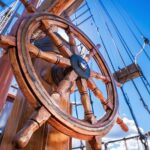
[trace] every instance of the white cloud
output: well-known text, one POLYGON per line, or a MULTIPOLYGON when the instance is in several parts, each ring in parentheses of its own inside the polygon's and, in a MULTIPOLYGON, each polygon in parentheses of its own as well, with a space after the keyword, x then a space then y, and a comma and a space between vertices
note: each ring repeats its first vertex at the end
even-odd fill
MULTIPOLYGON (((134 121, 127 118, 128 117, 123 117, 123 121, 126 123, 129 128, 129 131, 127 132, 122 131, 122 129, 118 126, 120 125, 116 124, 115 125, 112 129, 109 134, 102 139, 104 142, 111 141, 117 139, 122 139, 126 137, 130 137, 136 135, 138 135, 134 121)), ((140 150, 144 150, 144 149, 139 139, 137 143, 137 139, 130 139, 132 140, 127 140, 127 145, 129 150, 137 150, 139 146, 139 148, 140 150)), ((108 150, 127 150, 125 149, 125 145, 124 141, 119 142, 113 143, 108 144, 108 150)), ((81 145, 80 140, 76 139, 73 139, 72 142, 72 147, 77 147, 81 145)), ((140 129, 144 134, 144 131, 141 127, 140 129)), ((148 141, 149 143, 150 145, 150 140, 148 141)), ((103 148, 101 149, 104 149, 104 145, 103 148)), ((85 145, 85 142, 84 143, 85 145)))
POLYGON ((82 141, 78 139, 74 138, 72 138, 72 146, 73 148, 78 147, 80 147, 82 144, 85 145, 85 141, 82 141), (81 144, 81 142, 82 142, 82 143, 81 144))
MULTIPOLYGON (((129 130, 128 132, 124 132, 120 127, 118 124, 115 124, 114 126, 107 136, 102 139, 105 141, 107 141, 111 139, 111 140, 114 139, 126 137, 136 135, 138 134, 136 128, 134 121, 129 119, 125 117, 124 116, 123 120, 126 124, 128 126, 129 130)), ((145 131, 141 128, 140 127, 141 132, 143 132, 145 131)))
MULTIPOLYGON (((121 139, 126 137, 130 137, 136 135, 138 135, 136 127, 134 121, 129 119, 125 117, 124 116, 123 120, 127 125, 129 129, 129 131, 127 132, 121 131, 123 130, 119 127, 120 126, 116 124, 112 129, 109 134, 105 137, 103 139, 104 142, 111 141, 117 139, 121 139)), ((112 143, 108 144, 108 149, 111 150, 125 150, 125 144, 123 140, 122 142, 120 142, 112 143)), ((137 139, 130 139, 132 140, 127 140, 127 145, 129 149, 130 150, 137 150, 138 148, 138 146, 137 139)), ((139 140, 139 144, 140 150, 143 150, 142 146, 139 140)), ((141 127, 140 129, 142 133, 143 132, 144 134, 144 131, 141 127)))

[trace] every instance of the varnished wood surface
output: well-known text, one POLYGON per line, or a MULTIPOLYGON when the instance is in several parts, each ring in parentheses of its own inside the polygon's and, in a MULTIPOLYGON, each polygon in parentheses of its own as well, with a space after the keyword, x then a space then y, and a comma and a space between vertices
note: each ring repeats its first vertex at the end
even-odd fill
POLYGON ((117 82, 120 82, 122 84, 126 83, 126 82, 139 77, 140 75, 141 77, 141 71, 140 67, 136 64, 132 63, 134 64, 131 64, 127 66, 124 68, 120 69, 120 70, 115 72, 113 75, 117 82))
POLYGON ((13 74, 10 66, 9 57, 8 53, 6 54, 4 54, 0 59, 0 73, 1 71, 0 76, 0 113, 1 111, 2 110, 8 95, 8 91, 11 84, 12 78, 13 78, 13 74))
MULTIPOLYGON (((56 107, 50 104, 52 103, 55 105, 55 101, 59 100, 60 97, 63 98, 62 93, 66 89, 67 90, 71 84, 67 80, 62 82, 62 86, 58 86, 59 88, 58 93, 57 91, 51 95, 51 97, 50 98, 43 88, 42 90, 42 86, 38 80, 37 76, 33 76, 37 74, 36 73, 33 67, 30 68, 34 70, 28 72, 28 66, 26 69, 26 66, 31 65, 31 64, 30 59, 31 58, 25 58, 28 61, 24 62, 23 58, 21 58, 22 54, 24 56, 25 52, 22 51, 23 45, 20 45, 20 43, 25 43, 29 42, 28 39, 30 39, 30 35, 32 34, 32 30, 35 28, 31 27, 35 24, 34 20, 35 21, 34 17, 30 20, 34 23, 30 25, 30 32, 28 31, 25 32, 24 29, 28 29, 24 27, 25 23, 26 20, 24 20, 19 28, 18 33, 18 39, 17 44, 19 51, 18 50, 19 55, 19 59, 22 69, 25 71, 24 74, 26 77, 26 81, 31 84, 34 88, 32 88, 32 90, 37 97, 40 96, 39 99, 48 110, 53 114, 51 119, 49 121, 51 124, 53 126, 65 133, 71 135, 69 136, 73 136, 85 139, 91 139, 94 134, 98 135, 102 134, 103 135, 107 133, 112 126, 114 122, 111 123, 109 127, 107 126, 106 127, 107 129, 102 132, 100 130, 99 125, 101 124, 100 121, 94 124, 87 123, 76 119, 70 116, 69 117, 70 120, 67 121, 68 118, 66 114, 61 110, 61 111, 56 107), (21 32, 22 33, 31 33, 26 36, 22 36, 21 32), (66 126, 62 126, 65 121, 66 126), (81 126, 86 126, 86 130, 83 129, 85 128, 81 126), (46 96, 47 98, 49 97, 49 99, 45 100, 46 96), (55 117, 58 118, 59 121, 56 120, 55 117), (95 132, 98 128, 99 132, 95 132), (28 40, 23 41, 21 41, 25 39, 24 38, 28 40), (80 134, 76 133, 80 131, 80 134), (24 63, 25 63, 29 63, 25 65, 24 63), (40 95, 42 93, 45 95, 40 95), (64 85, 65 89, 63 88, 64 85), (65 127, 68 126, 70 127, 65 127)), ((89 41, 83 33, 81 34, 79 30, 75 28, 72 24, 67 23, 63 19, 56 17, 55 16, 55 20, 54 25, 57 25, 63 28, 67 29, 68 25, 67 24, 71 27, 72 32, 87 46, 87 48, 91 50, 91 49, 96 48, 89 41), (56 22, 57 18, 58 19, 62 21, 56 24, 56 22)), ((114 104, 113 107, 115 108, 110 111, 114 111, 114 114, 112 113, 113 115, 116 113, 117 103, 114 99, 116 95, 111 94, 115 91, 113 90, 112 89, 112 83, 108 83, 108 85, 109 97, 111 101, 110 103, 114 104)), ((101 58, 100 54, 97 51, 95 56, 94 54, 94 59, 97 59, 96 60, 101 67, 106 76, 110 76, 107 69, 106 70, 105 64, 101 58)), ((49 21, 44 24, 51 38, 52 36, 55 44, 61 44, 60 40, 52 33, 51 29, 47 28, 47 26, 49 26, 49 21)), ((68 57, 72 54, 67 53, 66 48, 65 46, 64 48, 59 51, 63 53, 66 52, 66 57, 68 57)), ((109 116, 106 115, 103 120, 107 121, 102 125, 107 124, 107 122, 111 122, 110 120, 105 118, 109 116)), ((22 74, 21 76, 19 71, 17 73, 21 79, 22 78, 22 74)), ((54 18, 52 17, 54 16, 49 16, 46 13, 47 17, 54 18)), ((50 21, 51 25, 53 23, 53 19, 50 21)), ((23 82, 18 81, 20 82, 20 86, 23 86, 21 83, 23 82)), ((44 15, 40 16, 41 15, 38 16, 42 18, 44 15)), ((30 93, 26 95, 28 97, 30 93)), ((46 16, 45 15, 45 20, 46 20, 46 16)), ((38 21, 38 19, 35 20, 38 21)), ((74 81, 73 79, 72 82, 74 81)), ((23 87, 21 88, 24 89, 23 87)))
POLYGON ((21 92, 18 92, 17 97, 14 102, 11 114, 8 119, 7 124, 5 128, 3 137, 0 145, 0 149, 3 150, 13 150, 14 147, 13 142, 14 137, 16 133, 19 121, 21 117, 24 105, 24 98, 21 92))

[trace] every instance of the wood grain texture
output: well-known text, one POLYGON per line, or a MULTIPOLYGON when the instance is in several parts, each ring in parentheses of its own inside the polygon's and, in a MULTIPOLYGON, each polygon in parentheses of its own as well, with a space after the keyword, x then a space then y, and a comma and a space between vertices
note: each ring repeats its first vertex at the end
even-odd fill
POLYGON ((45 123, 46 123, 49 118, 50 118, 51 114, 43 107, 42 107, 37 110, 33 112, 33 113, 25 124, 23 128, 17 133, 14 140, 15 140, 16 146, 18 148, 24 148, 29 142, 33 134, 45 123))
POLYGON ((6 49, 8 49, 10 47, 16 46, 16 42, 15 39, 16 41, 15 37, 7 35, 0 35, 0 47, 6 49))
POLYGON ((60 15, 72 4, 74 4, 72 3, 76 1, 74 0, 60 0, 56 3, 55 4, 52 8, 48 9, 48 11, 56 15, 60 15))
POLYGON ((65 16, 65 14, 68 14, 66 15, 71 16, 80 6, 84 1, 85 0, 76 0, 73 4, 66 9, 62 15, 63 16, 65 16))
POLYGON ((21 92, 19 91, 18 90, 17 98, 15 99, 11 113, 11 114, 8 119, 7 124, 5 128, 3 137, 0 145, 0 149, 3 150, 12 150, 14 147, 13 143, 12 145, 14 137, 16 133, 20 118, 21 118, 22 113, 24 105, 24 103, 25 101, 23 96, 21 92))
POLYGON ((71 65, 70 60, 61 56, 62 55, 56 55, 58 54, 48 52, 44 52, 38 49, 38 48, 31 44, 26 44, 27 48, 30 52, 30 53, 34 55, 35 57, 40 58, 50 63, 52 63, 58 65, 62 67, 70 67, 71 65))
MULTIPOLYGON (((33 32, 35 30, 39 27, 39 23, 43 17, 47 20, 45 24, 47 31, 53 32, 49 28, 53 24, 62 28, 66 30, 69 25, 73 28, 72 32, 89 50, 95 49, 96 53, 93 57, 102 71, 103 71, 104 75, 109 76, 112 81, 111 75, 102 57, 95 48, 95 47, 84 34, 74 27, 73 25, 59 17, 46 14, 48 13, 43 13, 43 15, 38 14, 32 17, 34 18, 26 18, 21 24, 18 30, 18 35, 17 33, 18 39, 17 43, 18 51, 18 59, 16 63, 19 63, 22 68, 22 73, 18 71, 18 76, 30 84, 30 88, 34 94, 38 99, 46 108, 52 115, 51 119, 48 120, 51 125, 62 132, 71 136, 82 138, 88 140, 94 137, 92 135, 97 135, 104 136, 110 129, 115 121, 115 115, 117 111, 117 96, 114 89, 112 82, 107 85, 108 89, 108 96, 110 100, 110 103, 114 104, 112 109, 109 110, 103 118, 99 120, 95 123, 91 125, 92 124, 77 119, 71 116, 68 116, 63 110, 58 108, 58 102, 61 102, 61 98, 65 100, 64 96, 69 89, 72 84, 72 82, 77 79, 73 77, 75 76, 68 77, 60 83, 58 87, 55 92, 54 92, 49 96, 45 90, 39 79, 35 70, 32 63, 31 58, 23 44, 30 41, 30 36, 33 32), (103 127, 101 129, 100 126, 102 123, 103 127), (105 126, 108 122, 109 126, 105 126), (25 22, 28 21, 28 24, 25 22), (25 79, 22 78, 25 77, 25 79)), ((56 38, 53 34, 50 33, 54 40, 60 44, 61 44, 60 40, 56 38)), ((26 85, 22 82, 19 81, 20 85, 23 89, 26 85)), ((25 93, 27 97, 33 93, 25 93)))
POLYGON ((33 4, 32 5, 32 1, 30 2, 27 0, 20 0, 25 7, 25 8, 28 12, 29 13, 34 13, 36 10, 33 4))
POLYGON ((0 113, 1 111, 2 110, 8 95, 8 91, 11 84, 12 78, 13 78, 13 74, 11 69, 9 60, 9 56, 8 54, 4 54, 0 59, 0 73, 1 71, 0 76, 0 113))

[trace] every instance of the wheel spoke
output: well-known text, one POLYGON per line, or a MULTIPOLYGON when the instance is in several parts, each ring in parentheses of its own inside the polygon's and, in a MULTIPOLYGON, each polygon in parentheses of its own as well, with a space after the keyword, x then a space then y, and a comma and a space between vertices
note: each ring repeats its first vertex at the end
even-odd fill
POLYGON ((29 13, 34 13, 36 10, 36 8, 27 0, 20 0, 26 9, 29 13))
POLYGON ((47 32, 47 34, 55 44, 60 52, 61 53, 63 53, 61 54, 67 57, 68 57, 72 56, 72 52, 68 49, 59 37, 52 31, 52 27, 51 26, 47 20, 44 20, 42 21, 44 29, 43 30, 47 32))
POLYGON ((14 36, 4 35, 0 35, 0 47, 7 49, 7 48, 16 46, 16 38, 14 36))
POLYGON ((76 87, 76 82, 73 82, 72 85, 71 89, 71 93, 73 93, 75 91, 76 87))
MULTIPOLYGON (((93 92, 96 97, 99 98, 99 99, 101 102, 105 110, 109 109, 113 110, 113 106, 110 102, 105 99, 102 93, 97 87, 93 80, 91 79, 90 78, 87 82, 88 86, 93 92)), ((120 126, 122 129, 123 130, 126 132, 128 131, 128 127, 127 126, 120 117, 121 116, 118 116, 117 121, 116 121, 119 126, 120 124, 120 126)))
MULTIPOLYGON (((97 78, 95 79, 101 80, 106 84, 110 82, 110 81, 109 77, 104 76, 99 73, 96 72, 91 70, 90 75, 90 77, 97 78)), ((117 87, 121 87, 123 85, 115 80, 115 83, 117 87)))
POLYGON ((61 56, 62 55, 58 55, 50 52, 48 53, 49 52, 44 52, 40 50, 35 46, 31 44, 27 44, 27 48, 30 52, 32 54, 37 57, 42 59, 51 63, 56 64, 62 67, 70 67, 71 65, 70 60, 61 56))
POLYGON ((70 26, 69 26, 67 30, 66 31, 68 35, 69 39, 70 48, 73 53, 79 55, 79 53, 78 48, 77 48, 75 39, 74 35, 70 26))
POLYGON ((123 131, 127 132, 129 130, 128 127, 121 118, 122 117, 118 116, 116 121, 118 125, 122 128, 123 131))
POLYGON ((92 107, 91 104, 90 99, 87 92, 87 83, 85 79, 78 79, 77 82, 77 86, 79 90, 81 97, 81 101, 83 105, 85 114, 85 119, 90 122, 93 123, 97 122, 96 121, 96 120, 92 111, 92 107))
POLYGON ((77 79, 78 75, 73 71, 71 71, 71 72, 67 74, 64 78, 59 84, 56 91, 50 96, 55 99, 57 101, 58 101, 64 98, 67 91, 70 91, 72 83, 77 79))
POLYGON ((104 108, 104 109, 108 109, 108 108, 112 110, 113 108, 112 104, 109 103, 109 101, 107 101, 104 97, 102 93, 97 87, 93 80, 90 78, 89 80, 88 78, 87 84, 90 89, 91 89, 94 94, 101 102, 104 108))
POLYGON ((90 53, 85 56, 85 60, 88 62, 96 53, 95 49, 93 49, 89 52, 90 53))
POLYGON ((90 75, 90 76, 99 80, 101 80, 105 83, 109 83, 110 81, 109 77, 104 76, 99 73, 96 72, 91 70, 90 75))

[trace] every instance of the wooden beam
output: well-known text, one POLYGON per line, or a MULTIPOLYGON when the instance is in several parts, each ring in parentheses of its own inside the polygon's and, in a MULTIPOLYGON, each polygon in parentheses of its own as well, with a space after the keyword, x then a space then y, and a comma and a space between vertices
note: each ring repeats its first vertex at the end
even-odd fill
POLYGON ((67 8, 73 4, 74 1, 75 3, 75 0, 59 0, 52 8, 48 9, 48 11, 56 15, 61 15, 67 8))
POLYGON ((120 70, 115 72, 113 75, 116 81, 123 84, 128 81, 136 78, 142 75, 140 67, 136 64, 132 63, 134 64, 131 64, 127 66, 124 68, 120 69, 120 70))
MULTIPOLYGON (((38 12, 40 12, 44 11, 49 10, 49 11, 53 9, 52 8, 58 4, 59 2, 60 4, 59 0, 44 0, 44 1, 41 5, 40 7, 39 5, 38 12)), ((75 1, 64 11, 66 15, 67 14, 69 16, 71 16, 82 3, 84 0, 77 0, 75 1)))
POLYGON ((70 16, 78 9, 76 8, 80 8, 79 7, 82 3, 84 0, 76 0, 72 5, 65 10, 64 14, 68 14, 66 15, 70 16))
POLYGON ((69 11, 70 12, 72 12, 69 14, 72 14, 83 0, 77 0, 79 1, 71 0, 45 0, 38 9, 39 12, 46 11, 48 11, 56 15, 61 15, 66 9, 68 14, 69 11))
POLYGON ((0 59, 0 72, 1 70, 0 77, 0 111, 1 111, 4 105, 8 95, 8 91, 13 77, 13 75, 10 65, 9 58, 8 54, 4 54, 0 59))
POLYGON ((2 48, 6 48, 4 49, 14 46, 16 46, 16 41, 15 37, 7 35, 0 35, 0 47, 2 48))
POLYGON ((53 8, 55 4, 59 2, 59 0, 44 0, 37 10, 39 12, 47 11, 47 10, 52 8, 52 6, 53 8))
POLYGON ((22 112, 25 100, 21 92, 19 91, 17 95, 17 97, 15 101, 14 102, 12 110, 7 122, 7 124, 5 128, 2 140, 0 145, 0 149, 3 150, 13 150, 14 145, 12 144, 14 136, 15 136, 17 129, 20 117, 21 117, 22 112))

